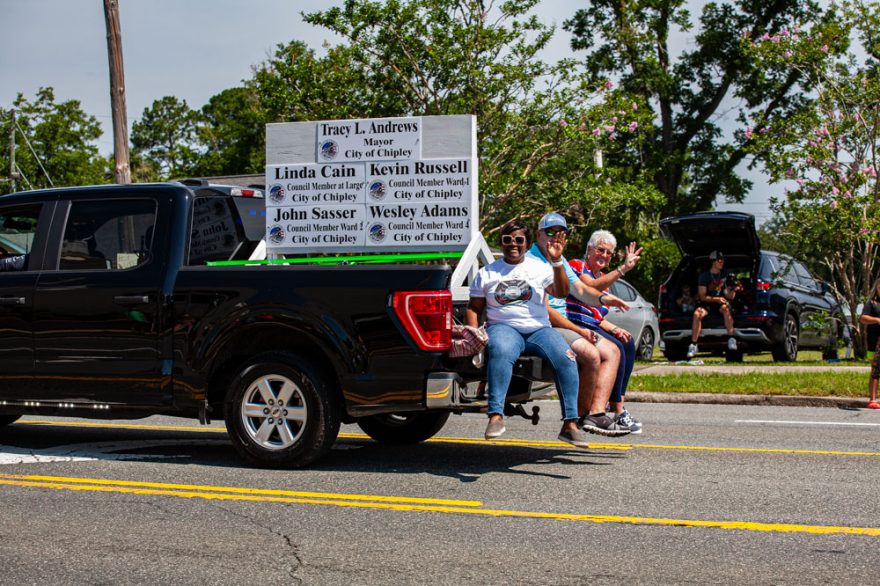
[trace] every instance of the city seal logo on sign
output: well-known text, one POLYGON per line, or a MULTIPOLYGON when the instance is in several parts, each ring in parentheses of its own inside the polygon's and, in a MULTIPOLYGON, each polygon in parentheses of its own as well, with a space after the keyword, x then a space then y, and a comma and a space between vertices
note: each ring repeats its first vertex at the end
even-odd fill
POLYGON ((373 181, 369 187, 369 193, 371 197, 375 200, 381 200, 385 198, 386 192, 386 187, 384 182, 380 181, 373 181))
POLYGON ((369 232, 369 237, 373 242, 378 243, 383 242, 387 234, 385 226, 381 223, 375 223, 370 227, 369 232))
POLYGON ((284 230, 279 226, 275 226, 270 229, 269 234, 269 239, 272 243, 277 244, 283 243, 286 235, 284 230))
POLYGON ((285 190, 283 186, 279 184, 273 184, 270 189, 269 193, 271 201, 275 203, 282 203, 286 194, 285 190))
POLYGON ((332 140, 327 140, 321 144, 320 150, 322 158, 328 160, 332 160, 337 156, 338 152, 338 146, 336 142, 332 140))

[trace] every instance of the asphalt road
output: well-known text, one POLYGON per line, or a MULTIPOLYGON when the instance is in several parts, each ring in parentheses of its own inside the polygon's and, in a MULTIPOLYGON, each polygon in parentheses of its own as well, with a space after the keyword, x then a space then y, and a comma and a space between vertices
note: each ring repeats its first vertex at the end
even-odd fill
POLYGON ((510 419, 506 436, 495 442, 482 441, 483 416, 454 416, 433 442, 407 447, 380 446, 348 426, 328 457, 306 471, 270 471, 241 467, 220 425, 204 428, 188 420, 156 417, 132 422, 26 419, 0 431, 0 584, 466 584, 548 584, 693 583, 748 584, 880 583, 880 413, 860 410, 712 405, 632 404, 645 426, 645 434, 614 440, 599 438, 590 450, 577 450, 557 441, 556 403, 543 403, 541 424, 510 419))

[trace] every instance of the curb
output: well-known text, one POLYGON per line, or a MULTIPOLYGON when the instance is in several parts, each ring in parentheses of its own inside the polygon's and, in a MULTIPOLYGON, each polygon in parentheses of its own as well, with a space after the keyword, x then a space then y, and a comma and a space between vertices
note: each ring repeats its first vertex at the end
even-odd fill
POLYGON ((778 395, 759 395, 696 393, 668 393, 636 391, 626 393, 626 400, 630 402, 661 403, 683 403, 745 405, 774 406, 817 407, 852 409, 865 408, 868 402, 867 398, 794 396, 778 395))

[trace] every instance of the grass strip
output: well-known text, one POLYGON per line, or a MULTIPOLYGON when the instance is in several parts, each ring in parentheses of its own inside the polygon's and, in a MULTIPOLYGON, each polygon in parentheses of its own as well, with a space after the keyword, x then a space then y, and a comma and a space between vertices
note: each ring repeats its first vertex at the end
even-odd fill
POLYGON ((861 397, 867 396, 868 374, 863 372, 847 372, 847 368, 830 372, 750 373, 735 374, 697 373, 672 374, 660 376, 646 374, 632 377, 629 382, 628 391, 669 392, 685 392, 727 394, 746 394, 765 395, 861 397))

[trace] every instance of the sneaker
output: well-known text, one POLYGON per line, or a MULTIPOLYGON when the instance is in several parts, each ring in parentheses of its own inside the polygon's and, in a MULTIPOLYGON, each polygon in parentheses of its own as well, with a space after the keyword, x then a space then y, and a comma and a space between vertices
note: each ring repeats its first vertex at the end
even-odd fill
POLYGON ((698 348, 696 344, 695 343, 691 343, 688 347, 686 357, 689 359, 693 358, 697 353, 698 352, 698 348))
POLYGON ((869 401, 867 405, 868 410, 869 409, 880 409, 880 404, 876 401, 869 401))
POLYGON ((506 429, 504 425, 503 419, 499 420, 490 421, 487 426, 485 432, 485 439, 489 440, 498 438, 506 432, 506 429))
POLYGON ((642 434, 642 423, 635 419, 625 408, 621 413, 617 414, 614 419, 615 423, 620 427, 625 429, 629 429, 632 434, 642 434))
POLYGON ((565 429, 559 433, 558 438, 560 440, 571 444, 580 448, 589 448, 588 435, 583 431, 579 429, 565 429))
POLYGON ((727 346, 729 350, 733 351, 737 350, 737 342, 735 338, 735 337, 730 336, 728 340, 727 346))
POLYGON ((599 415, 588 415, 579 420, 578 425, 586 432, 612 437, 617 437, 631 433, 631 429, 626 429, 617 424, 612 418, 604 414, 599 415))

